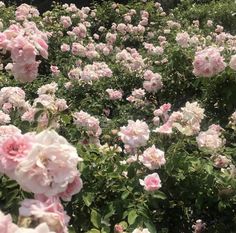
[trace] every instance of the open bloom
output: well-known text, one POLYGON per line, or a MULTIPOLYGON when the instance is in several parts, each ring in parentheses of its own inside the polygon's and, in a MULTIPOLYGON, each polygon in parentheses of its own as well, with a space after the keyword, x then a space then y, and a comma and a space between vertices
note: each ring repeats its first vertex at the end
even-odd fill
POLYGON ((0 232, 3 233, 15 233, 15 231, 16 231, 18 227, 12 222, 12 219, 10 215, 8 214, 9 215, 4 215, 0 210, 0 232))
POLYGON ((138 148, 138 147, 146 145, 147 142, 149 138, 149 135, 150 131, 146 122, 138 120, 136 121, 129 120, 127 126, 124 126, 120 128, 120 132, 118 134, 123 142, 125 144, 131 147, 132 148, 138 148))
POLYGON ((151 170, 157 169, 166 163, 165 157, 164 156, 164 152, 158 149, 153 145, 152 147, 147 148, 139 158, 139 159, 143 164, 145 166, 151 170))
POLYGON ((220 54, 219 49, 212 47, 208 47, 203 50, 196 53, 193 63, 194 68, 193 72, 196 76, 205 77, 210 77, 214 76, 218 74, 224 70, 226 66, 226 62, 225 64, 224 59, 220 54))
POLYGON ((66 191, 69 184, 73 182, 75 178, 78 174, 77 167, 77 163, 82 160, 78 155, 76 149, 72 145, 68 143, 66 139, 59 135, 53 130, 45 130, 35 136, 35 140, 33 144, 32 148, 28 154, 27 158, 19 163, 17 167, 15 172, 17 181, 25 191, 32 192, 36 194, 43 194, 47 196, 52 196, 66 191))
POLYGON ((148 175, 143 179, 145 180, 139 179, 140 184, 143 186, 146 191, 153 191, 158 190, 161 186, 161 181, 158 174, 157 173, 153 173, 153 174, 148 175))
POLYGON ((36 199, 25 199, 25 200, 21 202, 21 206, 19 209, 19 213, 21 217, 32 217, 40 222, 46 222, 49 227, 49 228, 57 233, 66 233, 68 232, 67 227, 69 221, 69 217, 64 210, 62 205, 58 197, 52 197, 48 198, 42 195, 36 195, 36 199))

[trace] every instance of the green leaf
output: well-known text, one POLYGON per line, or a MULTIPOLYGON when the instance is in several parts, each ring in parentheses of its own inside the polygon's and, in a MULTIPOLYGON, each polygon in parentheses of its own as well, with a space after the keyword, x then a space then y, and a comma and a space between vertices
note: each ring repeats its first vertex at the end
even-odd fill
POLYGON ((153 196, 155 198, 163 200, 167 199, 167 197, 165 193, 161 191, 158 191, 154 193, 153 196))
POLYGON ((101 224, 101 216, 97 211, 93 209, 91 212, 91 218, 90 219, 92 223, 96 228, 100 228, 101 224))
POLYGON ((100 231, 96 229, 95 230, 94 228, 90 230, 86 233, 100 233, 100 231))
POLYGON ((85 205, 89 207, 92 203, 94 199, 94 195, 91 193, 85 193, 82 198, 83 198, 83 200, 85 204, 85 205))
POLYGON ((144 224, 148 229, 150 233, 157 233, 155 225, 151 222, 147 221, 145 221, 144 224))
POLYGON ((124 191, 121 196, 121 199, 124 200, 129 196, 130 192, 128 191, 124 191))
POLYGON ((131 210, 128 215, 128 221, 129 225, 132 225, 135 221, 138 216, 136 210, 131 210))

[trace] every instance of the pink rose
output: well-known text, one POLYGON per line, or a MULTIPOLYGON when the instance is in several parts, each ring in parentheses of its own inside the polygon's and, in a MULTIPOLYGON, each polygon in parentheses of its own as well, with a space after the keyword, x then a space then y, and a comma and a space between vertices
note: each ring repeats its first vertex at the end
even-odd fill
POLYGON ((83 186, 82 179, 80 178, 80 174, 78 174, 72 182, 68 184, 67 189, 62 193, 58 195, 65 201, 70 201, 73 195, 77 193, 79 193, 83 186))
POLYGON ((140 162, 145 166, 151 170, 157 169, 166 163, 165 157, 164 156, 164 152, 158 149, 153 145, 152 147, 147 148, 139 158, 140 162))
POLYGON ((158 190, 161 186, 161 181, 158 174, 156 173, 152 173, 154 174, 147 175, 144 179, 144 180, 139 179, 140 184, 143 186, 146 191, 153 191, 158 190))
POLYGON ((28 63, 30 64, 24 63, 13 63, 13 65, 12 72, 15 78, 16 79, 24 83, 27 82, 31 82, 37 78, 38 72, 38 67, 40 62, 35 62, 31 63, 28 63))
POLYGON ((10 176, 12 175, 12 171, 14 174, 14 170, 21 160, 22 161, 26 157, 32 146, 32 135, 24 134, 26 135, 18 134, 17 134, 10 137, 9 137, 5 140, 1 141, 0 146, 0 167, 3 173, 5 173, 10 176))
POLYGON ((22 217, 32 217, 40 222, 43 222, 47 224, 51 230, 55 231, 57 233, 67 233, 68 231, 67 226, 69 221, 69 217, 64 210, 64 209, 58 197, 52 197, 48 198, 43 195, 37 195, 36 194, 35 199, 25 199, 25 200, 21 202, 21 206, 19 209, 19 215, 22 217))
POLYGON ((8 214, 9 215, 4 215, 0 210, 0 232, 3 233, 15 233, 15 231, 16 231, 18 227, 12 222, 12 219, 10 215, 8 214))

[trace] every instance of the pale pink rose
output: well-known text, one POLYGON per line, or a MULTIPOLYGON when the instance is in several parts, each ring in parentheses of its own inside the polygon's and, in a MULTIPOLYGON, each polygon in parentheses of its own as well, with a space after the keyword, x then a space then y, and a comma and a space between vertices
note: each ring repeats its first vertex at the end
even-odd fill
POLYGON ((37 78, 38 72, 38 67, 40 62, 35 62, 30 64, 24 63, 13 63, 13 65, 12 72, 16 80, 19 80, 21 82, 31 82, 37 78))
POLYGON ((99 120, 98 119, 83 111, 79 111, 81 112, 75 112, 73 115, 74 119, 74 123, 77 127, 81 128, 81 127, 85 129, 89 137, 93 137, 97 138, 101 135, 102 131, 99 124, 99 120))
POLYGON ((63 43, 60 48, 61 48, 61 51, 64 52, 70 51, 70 45, 63 43))
POLYGON ((23 21, 29 18, 35 17, 39 16, 39 11, 35 8, 34 7, 24 3, 17 7, 16 12, 15 11, 16 20, 23 21))
POLYGON ((201 149, 207 149, 212 151, 216 151, 224 146, 225 142, 225 139, 221 136, 221 132, 215 126, 212 128, 211 129, 211 125, 208 130, 203 132, 200 132, 198 136, 196 138, 198 146, 201 149))
POLYGON ((68 185, 66 190, 65 191, 65 192, 59 194, 60 197, 65 201, 70 201, 73 195, 80 192, 83 186, 82 179, 80 178, 80 174, 78 174, 73 181, 74 182, 72 182, 68 185))
POLYGON ((48 38, 43 39, 35 36, 34 38, 33 36, 34 42, 34 44, 37 49, 42 57, 46 59, 48 58, 48 44, 46 43, 47 39, 48 38))
POLYGON ((114 229, 115 233, 122 233, 124 230, 122 226, 123 225, 117 224, 114 226, 114 229))
POLYGON ((57 107, 57 111, 63 111, 68 108, 68 107, 67 103, 65 99, 56 99, 55 103, 56 109, 57 107))
POLYGON ((160 124, 160 118, 157 116, 155 116, 152 120, 154 125, 157 126, 160 124))
POLYGON ((137 228, 133 231, 131 232, 133 233, 150 233, 148 229, 146 228, 137 228))
POLYGON ((2 105, 2 110, 6 113, 10 113, 13 107, 13 105, 11 103, 7 102, 2 105))
POLYGON ((108 93, 110 101, 111 100, 118 100, 122 99, 122 95, 123 95, 121 91, 112 89, 106 89, 107 94, 108 93))
POLYGON ((193 233, 200 233, 204 232, 206 228, 206 224, 200 219, 198 219, 194 225, 191 227, 195 230, 194 231, 193 233))
POLYGON ((116 40, 117 34, 107 33, 106 37, 106 41, 107 43, 112 45, 112 43, 113 45, 116 40))
POLYGON ((0 32, 0 48, 6 49, 9 42, 9 40, 8 40, 6 35, 5 34, 5 33, 0 32))
POLYGON ((34 120, 35 115, 38 110, 36 108, 32 108, 32 107, 30 108, 25 112, 24 113, 21 117, 21 120, 24 121, 33 122, 34 120))
POLYGON ((2 125, 10 123, 11 119, 9 115, 0 110, 0 125, 2 125))
POLYGON ((225 168, 229 166, 231 162, 231 160, 225 156, 219 155, 218 154, 216 155, 211 156, 211 159, 213 162, 214 167, 221 168, 225 168))
POLYGON ((208 27, 212 27, 213 25, 213 21, 211 20, 207 20, 207 25, 208 27))
POLYGON ((215 32, 219 33, 223 32, 224 28, 223 26, 219 25, 217 25, 215 31, 215 32))
POLYGON ((66 139, 59 135, 53 130, 45 130, 35 136, 35 140, 32 146, 32 148, 29 152, 27 158, 19 163, 17 167, 15 172, 17 181, 25 191, 32 192, 36 194, 43 194, 47 196, 51 196, 56 195, 63 192, 67 190, 68 185, 73 182, 78 173, 77 168, 77 163, 82 160, 78 155, 76 149, 72 145, 68 143, 66 139))
POLYGON ((167 122, 158 128, 157 128, 154 130, 152 131, 155 132, 162 134, 172 134, 173 130, 172 132, 172 127, 171 123, 167 121, 167 122))
POLYGON ((51 71, 53 76, 58 76, 60 73, 60 71, 58 67, 53 65, 51 65, 50 68, 51 71))
POLYGON ((229 63, 229 67, 234 70, 236 71, 236 54, 234 55, 232 55, 229 63))
POLYGON ((16 229, 16 231, 10 233, 57 233, 55 232, 50 230, 47 224, 46 223, 42 223, 40 224, 35 228, 34 229, 32 228, 20 228, 16 229))
POLYGON ((3 233, 15 233, 15 231, 16 231, 18 227, 12 222, 12 219, 10 215, 4 215, 0 210, 0 232, 3 233))
POLYGON ((140 184, 143 186, 146 191, 154 191, 159 189, 160 187, 161 189, 161 181, 158 174, 156 173, 152 173, 154 174, 147 175, 144 179, 144 180, 139 179, 140 184))
POLYGON ((10 41, 8 48, 11 52, 11 57, 14 63, 30 63, 35 62, 35 60, 37 52, 35 48, 26 38, 21 35, 19 35, 15 38, 10 41))
POLYGON ((67 28, 71 26, 72 24, 71 18, 68 16, 61 16, 60 21, 60 23, 64 26, 62 27, 67 28))
POLYGON ((25 200, 21 202, 21 206, 19 209, 19 215, 22 217, 31 217, 35 219, 40 222, 45 222, 49 227, 49 228, 57 233, 67 233, 68 231, 67 226, 70 218, 69 217, 64 210, 64 209, 58 197, 51 197, 49 198, 42 195, 37 195, 36 194, 35 199, 25 199, 25 200))
POLYGON ((1 143, 8 138, 15 135, 21 134, 21 130, 15 126, 13 125, 4 125, 0 126, 0 143, 1 143))
POLYGON ((164 152, 158 149, 153 145, 152 147, 147 148, 139 158, 140 162, 145 166, 151 170, 157 169, 159 168, 166 163, 165 157, 164 156, 164 152))
POLYGON ((8 176, 12 177, 12 173, 14 173, 14 171, 17 165, 26 158, 28 154, 32 147, 33 137, 33 135, 27 135, 15 134, 17 135, 10 136, 0 142, 0 169, 2 173, 6 173, 8 176))
POLYGON ((137 99, 142 99, 145 95, 146 94, 144 89, 140 88, 138 89, 134 89, 132 92, 132 96, 137 99))
POLYGON ((208 47, 201 51, 197 52, 196 51, 195 57, 193 63, 194 68, 193 72, 196 76, 205 77, 211 77, 216 75, 223 71, 225 69, 226 65, 224 62, 224 58, 220 55, 219 49, 211 47, 208 47))
POLYGON ((120 132, 117 134, 120 136, 123 143, 131 147, 132 148, 137 148, 143 146, 145 146, 149 138, 149 135, 150 131, 146 122, 138 120, 136 121, 128 120, 128 125, 120 128, 120 132))
POLYGON ((73 28, 72 32, 79 38, 85 38, 87 34, 87 29, 85 25, 81 23, 79 23, 78 26, 73 28))
POLYGON ((73 42, 71 51, 73 55, 78 55, 82 57, 85 57, 86 53, 86 49, 82 44, 78 43, 74 43, 73 42))
POLYGON ((51 94, 51 95, 55 94, 58 89, 58 84, 56 82, 52 82, 48 84, 46 84, 38 88, 37 93, 39 95, 47 94, 51 94))
POLYGON ((153 78, 149 81, 145 81, 144 80, 143 87, 146 91, 155 93, 162 88, 163 84, 160 78, 159 77, 155 77, 153 78))

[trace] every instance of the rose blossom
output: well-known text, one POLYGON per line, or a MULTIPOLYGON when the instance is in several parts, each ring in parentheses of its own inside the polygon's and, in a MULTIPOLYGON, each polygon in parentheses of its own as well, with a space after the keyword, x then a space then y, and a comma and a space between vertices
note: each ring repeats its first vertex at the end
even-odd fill
POLYGON ((165 157, 164 156, 164 152, 158 149, 153 145, 152 147, 147 148, 139 158, 140 162, 145 166, 151 170, 157 169, 166 163, 165 157))
POLYGON ((148 229, 146 228, 140 229, 142 228, 137 228, 131 233, 150 233, 148 229))
POLYGON ((9 177, 14 177, 14 171, 17 165, 23 160, 24 160, 30 150, 32 146, 33 136, 32 134, 26 134, 24 135, 20 134, 16 134, 11 136, 10 136, 0 142, 0 168, 1 172, 6 173, 9 177))
POLYGON ((19 228, 15 231, 10 233, 56 233, 53 231, 51 231, 46 223, 42 223, 40 224, 35 228, 34 229, 32 228, 19 228))
POLYGON ((205 77, 211 77, 216 75, 223 71, 225 69, 226 65, 224 62, 224 58, 220 55, 219 49, 212 47, 208 47, 201 51, 196 52, 195 57, 193 63, 194 68, 193 72, 196 76, 205 77))
POLYGON ((128 125, 120 128, 120 132, 118 134, 123 142, 125 144, 131 147, 132 148, 137 148, 141 146, 145 146, 149 138, 149 135, 150 131, 146 122, 138 120, 136 121, 128 120, 128 125))
POLYGON ((45 130, 35 136, 35 139, 31 149, 28 154, 27 158, 19 163, 17 167, 15 172, 17 181, 25 191, 32 192, 36 194, 43 194, 47 196, 51 196, 56 195, 65 191, 70 183, 72 183, 78 174, 77 167, 77 163, 82 160, 78 155, 76 149, 72 145, 68 143, 66 139, 59 135, 53 130, 45 130))
POLYGON ((188 33, 186 32, 182 32, 184 33, 178 33, 176 37, 176 40, 177 44, 184 48, 187 48, 189 45, 190 37, 188 33))
POLYGON ((4 215, 0 210, 0 232, 3 233, 15 233, 15 231, 16 231, 18 227, 12 222, 12 219, 10 215, 4 215))
POLYGON ((147 175, 144 179, 144 180, 139 179, 140 186, 141 185, 145 187, 143 188, 147 191, 153 191, 158 190, 161 186, 161 181, 158 174, 156 173, 152 173, 154 174, 147 175))
POLYGON ((108 93, 110 101, 111 100, 118 100, 122 99, 122 92, 118 90, 110 89, 106 89, 107 94, 108 93))
POLYGON ((35 199, 26 199, 21 202, 21 206, 19 209, 19 215, 22 217, 30 217, 39 221, 40 222, 46 222, 49 227, 49 228, 57 233, 67 233, 68 231, 67 226, 69 221, 69 217, 64 210, 64 209, 58 197, 52 197, 48 198, 42 195, 37 195, 36 194, 35 199))
POLYGON ((234 55, 233 56, 232 54, 231 59, 229 63, 229 67, 234 70, 236 70, 236 54, 234 55))
POLYGON ((217 125, 211 125, 207 131, 201 132, 199 134, 196 138, 196 139, 198 146, 200 149, 203 148, 210 150, 215 151, 223 147, 225 143, 225 139, 221 137, 221 133, 218 127, 215 126, 217 125))

